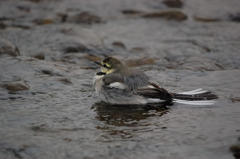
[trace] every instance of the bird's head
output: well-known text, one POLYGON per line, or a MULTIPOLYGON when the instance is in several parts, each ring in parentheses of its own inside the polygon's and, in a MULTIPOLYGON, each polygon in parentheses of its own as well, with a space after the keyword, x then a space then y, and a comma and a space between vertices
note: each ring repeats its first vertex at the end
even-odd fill
POLYGON ((124 67, 123 63, 119 60, 113 57, 108 57, 104 59, 100 62, 102 63, 96 62, 96 63, 101 66, 101 72, 106 73, 106 74, 113 73, 113 72, 121 70, 123 67, 124 69, 124 67))

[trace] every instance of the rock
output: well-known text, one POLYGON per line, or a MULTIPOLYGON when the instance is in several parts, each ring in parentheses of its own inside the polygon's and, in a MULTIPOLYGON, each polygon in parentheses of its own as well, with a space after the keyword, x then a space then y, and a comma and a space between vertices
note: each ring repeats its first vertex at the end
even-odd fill
POLYGON ((26 0, 29 1, 37 3, 41 2, 43 0, 26 0))
POLYGON ((60 19, 61 22, 66 22, 68 15, 69 14, 63 13, 58 13, 57 15, 60 19))
POLYGON ((81 52, 85 52, 89 49, 84 45, 79 43, 78 44, 76 43, 74 44, 73 44, 70 46, 68 46, 63 49, 64 51, 64 53, 76 53, 81 52))
POLYGON ((41 72, 43 74, 45 74, 51 76, 63 76, 62 72, 61 74, 60 71, 58 71, 54 69, 48 68, 44 68, 46 69, 42 69, 41 72))
POLYGON ((236 13, 234 14, 229 14, 229 16, 230 20, 236 22, 240 22, 240 13, 236 13))
POLYGON ((228 99, 230 99, 232 103, 240 102, 240 97, 231 97, 228 99))
MULTIPOLYGON (((103 42, 102 40, 93 30, 85 28, 79 27, 74 26, 74 27, 67 28, 59 30, 62 31, 60 32, 66 35, 72 37, 70 38, 74 39, 74 47, 76 43, 76 45, 78 45, 82 48, 84 49, 85 47, 84 46, 88 46, 97 47, 101 47, 103 46, 103 42), (85 45, 83 46, 81 46, 79 45, 85 45)), ((71 44, 72 43, 68 42, 69 43, 71 44)), ((65 43, 67 43, 66 41, 65 43)), ((68 45, 70 44, 66 44, 68 45)))
POLYGON ((40 53, 35 55, 32 57, 39 59, 40 60, 44 60, 45 58, 44 53, 40 53))
POLYGON ((0 22, 0 29, 4 29, 7 28, 7 25, 3 23, 0 22))
POLYGON ((34 23, 38 25, 42 25, 54 23, 54 21, 50 19, 37 19, 33 20, 34 23))
POLYGON ((20 91, 27 90, 31 87, 24 81, 15 81, 13 82, 8 82, 3 84, 3 87, 10 91, 20 91))
POLYGON ((143 65, 147 65, 154 64, 155 63, 155 59, 153 58, 149 58, 145 57, 143 58, 132 60, 128 60, 127 59, 126 64, 131 67, 135 67, 143 65))
POLYGON ((193 17, 195 21, 206 22, 217 22, 221 20, 217 18, 207 18, 195 16, 193 17))
POLYGON ((88 55, 84 56, 84 58, 90 61, 100 61, 102 59, 100 57, 93 55, 88 55))
POLYGON ((199 71, 211 71, 222 70, 224 69, 222 65, 221 65, 216 62, 209 59, 198 57, 191 57, 183 61, 178 63, 176 67, 177 68, 192 70, 199 71))
POLYGON ((128 10, 122 10, 122 13, 128 15, 133 15, 145 13, 143 11, 131 9, 126 9, 128 10))
POLYGON ((117 47, 125 50, 126 48, 125 44, 119 41, 115 41, 117 42, 113 42, 112 45, 115 47, 117 47))
POLYGON ((72 84, 72 81, 70 79, 63 77, 62 78, 58 78, 58 82, 59 81, 65 84, 72 84))
POLYGON ((171 8, 182 8, 183 6, 183 2, 180 0, 164 0, 163 3, 164 4, 168 7, 171 8))
POLYGON ((180 11, 176 11, 172 10, 174 11, 163 11, 148 13, 142 15, 143 18, 162 18, 170 20, 182 21, 187 19, 187 15, 184 13, 180 11))
POLYGON ((18 48, 12 43, 11 42, 0 37, 0 55, 3 54, 7 54, 13 56, 19 56, 20 54, 18 48))
POLYGON ((68 22, 72 22, 77 23, 86 24, 101 23, 102 21, 100 17, 96 15, 94 15, 88 12, 82 12, 75 15, 71 16, 70 15, 67 19, 68 22))

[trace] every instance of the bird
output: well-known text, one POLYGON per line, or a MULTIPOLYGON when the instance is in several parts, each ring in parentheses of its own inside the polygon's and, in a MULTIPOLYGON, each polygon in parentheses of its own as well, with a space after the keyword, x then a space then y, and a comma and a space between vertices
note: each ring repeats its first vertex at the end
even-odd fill
POLYGON ((99 62, 94 62, 101 67, 101 72, 97 72, 93 78, 93 83, 96 92, 99 98, 104 102, 109 104, 120 105, 143 105, 160 103, 164 103, 167 105, 172 105, 176 103, 195 105, 211 105, 215 103, 218 96, 209 91, 205 90, 201 88, 190 91, 185 92, 175 93, 170 92, 163 88, 159 85, 151 81, 149 77, 145 73, 139 69, 133 67, 129 67, 121 61, 114 57, 110 56, 105 58, 99 62))

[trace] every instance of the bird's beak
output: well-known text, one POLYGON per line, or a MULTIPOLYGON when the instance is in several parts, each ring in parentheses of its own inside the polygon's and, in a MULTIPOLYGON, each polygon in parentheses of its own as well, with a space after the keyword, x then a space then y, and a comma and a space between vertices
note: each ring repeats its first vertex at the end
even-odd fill
POLYGON ((99 62, 97 62, 95 61, 96 64, 100 66, 101 66, 103 65, 99 62))

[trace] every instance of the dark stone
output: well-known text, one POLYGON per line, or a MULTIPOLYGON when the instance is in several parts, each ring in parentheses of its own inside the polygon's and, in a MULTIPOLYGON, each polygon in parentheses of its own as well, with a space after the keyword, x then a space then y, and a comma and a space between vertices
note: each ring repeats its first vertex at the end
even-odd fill
POLYGON ((113 42, 112 45, 119 48, 126 49, 126 47, 124 43, 117 41, 115 42, 113 42))
POLYGON ((143 14, 142 17, 145 18, 162 18, 170 20, 182 21, 187 19, 187 15, 184 13, 180 11, 158 11, 160 12, 155 12, 143 14))
POLYGON ((131 15, 142 14, 143 12, 143 11, 131 9, 126 9, 128 10, 122 10, 122 13, 127 15, 131 15))
POLYGON ((207 18, 194 16, 194 20, 197 21, 204 22, 208 23, 206 22, 218 22, 221 20, 217 18, 207 18))
POLYGON ((98 23, 102 22, 101 18, 99 16, 91 14, 92 13, 87 12, 84 12, 77 14, 70 17, 69 17, 67 21, 76 23, 89 24, 98 23))
POLYGON ((73 44, 72 46, 68 46, 64 48, 64 53, 75 53, 82 52, 86 52, 88 49, 85 45, 81 44, 73 44))
POLYGON ((54 21, 50 19, 37 19, 33 20, 34 23, 38 25, 42 25, 54 23, 54 21))
POLYGON ((44 60, 45 58, 44 53, 40 53, 33 56, 34 57, 40 60, 44 60))
POLYGON ((234 14, 229 14, 229 16, 230 20, 236 22, 240 22, 240 13, 236 13, 234 14))
POLYGON ((168 7, 171 8, 182 8, 183 6, 183 2, 180 0, 164 0, 163 3, 164 4, 168 7))
POLYGON ((7 28, 7 25, 3 23, 0 23, 0 29, 4 29, 7 28))
POLYGON ((28 85, 27 85, 25 81, 15 81, 13 82, 8 82, 4 84, 3 83, 3 87, 10 91, 14 91, 12 92, 16 91, 20 91, 27 90, 31 87, 28 85))

